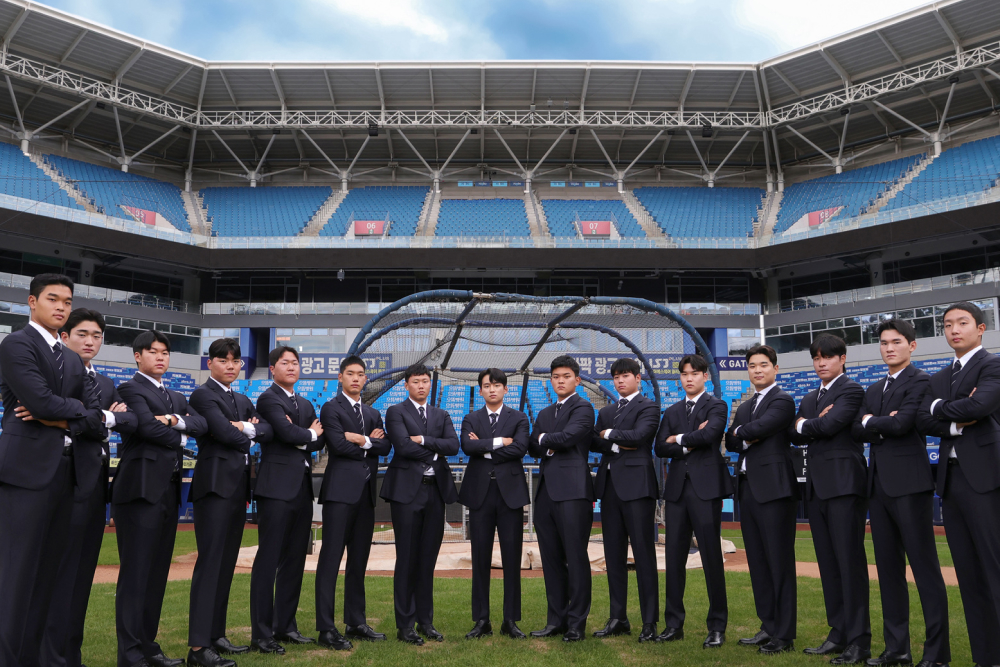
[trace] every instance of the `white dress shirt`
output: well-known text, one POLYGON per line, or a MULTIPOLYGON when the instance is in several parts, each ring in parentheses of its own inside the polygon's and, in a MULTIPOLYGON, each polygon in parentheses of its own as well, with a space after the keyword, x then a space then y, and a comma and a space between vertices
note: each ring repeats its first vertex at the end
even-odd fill
MULTIPOLYGON (((960 362, 963 370, 973 358, 972 357, 982 349, 981 345, 971 350, 961 357, 953 360, 952 363, 953 368, 956 360, 960 362)), ((956 422, 951 422, 949 431, 952 437, 957 437, 962 435, 964 427, 959 427, 956 422)), ((935 407, 942 399, 935 399, 930 406, 930 412, 933 417, 935 407)), ((948 457, 957 459, 957 453, 954 447, 953 447, 948 457)))
MULTIPOLYGON (((277 386, 285 393, 288 398, 294 398, 296 393, 287 391, 285 388, 275 382, 275 386, 277 386)), ((311 436, 311 442, 315 442, 317 439, 317 433, 310 428, 309 429, 311 436)), ((294 446, 298 449, 303 450, 309 449, 307 445, 303 444, 303 445, 294 446)), ((309 461, 304 462, 305 467, 309 468, 309 461)))
MULTIPOLYGON (((54 345, 58 342, 62 345, 61 341, 48 332, 49 331, 33 320, 29 320, 29 325, 31 326, 40 333, 48 346, 54 352, 54 345)), ((67 435, 64 435, 64 446, 68 446, 72 445, 72 438, 67 435)))
MULTIPOLYGON (((843 372, 831 380, 827 383, 821 383, 821 390, 825 389, 829 391, 832 387, 839 379, 839 378, 844 376, 843 372)), ((795 429, 800 435, 802 432, 802 427, 807 420, 803 419, 796 423, 795 429)))
MULTIPOLYGON (((775 382, 763 389, 756 392, 758 396, 757 404, 754 406, 754 410, 751 414, 751 417, 759 407, 767 393, 777 386, 777 382, 775 382)), ((744 456, 741 466, 740 472, 746 472, 746 457, 744 456)), ((748 449, 751 446, 749 442, 743 441, 744 450, 748 449)), ((734 430, 734 435, 738 436, 742 425, 734 430)))
MULTIPOLYGON (((689 401, 694 403, 696 405, 699 400, 706 392, 706 390, 704 390, 694 397, 688 397, 684 400, 687 402, 689 401)), ((682 442, 683 434, 678 434, 676 437, 676 444, 682 446, 682 450, 685 455, 689 453, 689 450, 685 447, 683 447, 682 442)))
MULTIPOLYGON (((557 401, 556 405, 563 405, 574 396, 576 395, 574 391, 574 393, 561 400, 557 401)), ((543 433, 539 435, 538 443, 539 441, 539 446, 541 446, 543 438, 547 434, 543 433)), ((550 456, 554 455, 554 450, 548 449, 545 454, 546 456, 550 456)))
MULTIPOLYGON (((182 431, 186 430, 186 425, 183 417, 177 414, 172 414, 176 421, 172 428, 175 430, 182 431)), ((160 389, 165 389, 165 387, 161 381, 137 370, 137 374, 145 378, 157 388, 160 389)), ((181 448, 186 447, 188 438, 186 434, 182 433, 181 436, 181 448)))
MULTIPOLYGON (((619 401, 623 399, 626 401, 626 405, 615 409, 624 409, 634 398, 640 394, 640 390, 638 390, 627 396, 620 396, 619 401)), ((603 439, 614 440, 611 436, 613 429, 605 429, 602 433, 603 439)), ((612 452, 616 454, 620 453, 620 449, 616 443, 613 443, 611 448, 612 452)))
MULTIPOLYGON (((344 392, 342 392, 344 397, 347 399, 350 404, 352 412, 355 405, 361 405, 361 400, 356 401, 344 392)), ((372 448, 372 443, 369 436, 362 434, 364 435, 365 443, 361 448, 367 450, 372 448)))
MULTIPOLYGON (((114 413, 108 410, 102 410, 105 418, 104 425, 109 430, 114 429, 117 423, 116 418, 114 413)), ((96 371, 92 366, 90 362, 85 365, 85 369, 90 376, 94 379, 95 385, 97 381, 96 376, 97 375, 96 371)))
MULTIPOLYGON (((488 420, 490 415, 497 415, 497 419, 499 422, 499 417, 502 411, 503 405, 501 403, 501 407, 495 411, 492 410, 486 405, 488 420)), ((493 449, 497 449, 504 446, 502 437, 494 437, 492 445, 493 449)), ((488 453, 483 456, 487 459, 492 459, 492 455, 488 453)))
MULTIPOLYGON (((888 374, 887 377, 891 377, 895 381, 898 377, 906 368, 906 367, 892 374, 888 374)), ((874 415, 867 415, 862 420, 862 426, 866 427, 868 420, 874 415)), ((883 395, 888 387, 888 381, 883 388, 883 395)))
MULTIPOLYGON (((429 419, 429 409, 427 403, 421 404, 411 398, 408 399, 415 408, 419 411, 420 408, 424 408, 425 412, 425 419, 429 419)), ((429 465, 428 466, 424 473, 425 476, 434 476, 435 472, 433 467, 429 465)), ((424 445, 424 435, 417 435, 420 439, 420 444, 424 445)), ((438 455, 436 452, 433 457, 432 461, 438 461, 438 455)))

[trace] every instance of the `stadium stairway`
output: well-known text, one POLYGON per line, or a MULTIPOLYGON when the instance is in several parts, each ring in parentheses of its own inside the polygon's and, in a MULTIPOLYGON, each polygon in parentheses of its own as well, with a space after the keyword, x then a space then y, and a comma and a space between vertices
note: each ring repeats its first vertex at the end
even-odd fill
MULTIPOLYGON (((346 197, 347 193, 338 188, 334 188, 331 194, 299 234, 299 236, 308 237, 318 237, 321 231, 346 197)), ((354 233, 354 229, 349 229, 346 236, 353 238, 354 233)))
POLYGON ((66 179, 56 170, 51 167, 44 159, 42 155, 33 152, 29 155, 29 159, 37 166, 78 204, 82 208, 91 213, 96 213, 97 209, 83 193, 66 179))
POLYGON ((415 236, 434 236, 438 221, 440 210, 440 204, 441 198, 440 193, 436 192, 431 188, 428 192, 418 220, 415 236))
POLYGON ((536 245, 551 240, 547 217, 536 195, 534 190, 529 190, 523 197, 532 238, 536 245))
POLYGON ((925 154, 918 164, 905 176, 899 180, 890 188, 881 194, 867 210, 862 218, 869 215, 873 216, 889 204, 891 200, 917 177, 935 161, 935 156, 929 154, 925 154))
POLYGON ((761 208, 761 215, 758 219, 757 231, 756 236, 763 236, 772 234, 777 221, 778 215, 784 195, 783 191, 776 190, 767 194, 761 208))
POLYGON ((188 218, 192 228, 192 233, 207 236, 211 236, 211 219, 208 215, 200 192, 194 191, 190 192, 182 190, 181 195, 188 218))
POLYGON ((634 194, 631 189, 625 189, 621 194, 622 200, 636 221, 645 233, 647 238, 667 238, 667 236, 655 221, 650 213, 642 204, 634 194))

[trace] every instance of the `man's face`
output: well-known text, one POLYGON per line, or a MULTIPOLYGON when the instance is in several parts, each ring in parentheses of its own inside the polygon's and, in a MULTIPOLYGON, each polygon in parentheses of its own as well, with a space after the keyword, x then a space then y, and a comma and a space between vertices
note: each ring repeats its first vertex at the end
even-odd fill
POLYGON ((818 377, 825 383, 839 376, 843 371, 846 360, 846 355, 838 355, 826 357, 821 354, 817 354, 813 359, 814 369, 818 377))
POLYGON ((691 364, 685 364, 680 374, 680 380, 685 391, 688 396, 695 396, 704 391, 707 377, 703 371, 695 370, 691 364))
POLYGON ((910 342, 899 332, 894 330, 885 330, 880 335, 880 352, 883 360, 889 367, 904 366, 909 363, 911 355, 917 346, 916 341, 910 342))
POLYGON ((419 403, 424 403, 429 395, 431 384, 431 379, 429 375, 415 375, 406 380, 405 386, 411 399, 419 403))
POLYGON ((357 364, 352 364, 344 368, 340 369, 339 379, 347 394, 351 396, 359 396, 367 380, 365 369, 357 364))
POLYGON ((613 376, 613 380, 616 390, 620 396, 629 396, 639 390, 641 380, 641 376, 628 372, 613 376))
POLYGON ((32 314, 32 319, 45 328, 51 331, 56 331, 62 327, 72 309, 73 294, 69 287, 59 284, 52 284, 44 287, 37 298, 33 296, 28 296, 28 304, 32 314))
POLYGON ((986 329, 986 324, 976 325, 973 315, 965 310, 953 309, 946 314, 943 319, 944 333, 950 347, 957 352, 965 353, 981 344, 981 338, 986 329))
POLYGON ((274 365, 270 367, 270 371, 274 379, 279 385, 288 386, 292 386, 298 381, 300 374, 300 367, 298 358, 290 352, 285 351, 274 365))
POLYGON ((480 389, 481 394, 488 405, 497 405, 502 402, 507 392, 507 388, 503 383, 493 381, 489 375, 483 377, 480 389))
POLYGON ((135 353, 135 359, 137 364, 138 370, 146 375, 159 379, 169 368, 170 353, 162 342, 153 342, 150 349, 145 350, 135 353))
POLYGON ((759 390, 768 387, 774 383, 778 370, 778 366, 772 363, 766 354, 755 354, 747 361, 747 365, 749 378, 754 387, 759 390))
POLYGON ((575 392, 576 388, 580 383, 580 378, 572 369, 565 367, 559 367, 551 371, 550 380, 553 389, 560 400, 567 397, 575 392))
POLYGON ((60 333, 64 344, 79 355, 84 362, 89 363, 98 353, 103 343, 103 332, 96 322, 90 321, 82 321, 72 331, 60 333))
POLYGON ((242 359, 234 357, 230 351, 225 358, 221 357, 215 357, 210 359, 208 363, 210 373, 213 378, 222 383, 228 386, 236 379, 242 367, 242 359))

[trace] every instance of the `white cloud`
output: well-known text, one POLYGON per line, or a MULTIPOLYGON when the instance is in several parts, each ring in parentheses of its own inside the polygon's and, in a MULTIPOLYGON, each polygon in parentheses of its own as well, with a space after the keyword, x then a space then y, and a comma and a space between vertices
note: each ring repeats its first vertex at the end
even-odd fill
POLYGON ((429 7, 423 7, 421 2, 414 0, 367 0, 361 3, 354 0, 310 0, 307 4, 313 4, 315 9, 322 10, 328 8, 366 23, 384 27, 404 28, 418 35, 439 43, 447 41, 449 34, 448 28, 428 13, 429 7))
POLYGON ((69 0, 60 4, 62 9, 88 20, 121 30, 125 30, 138 38, 166 45, 172 45, 184 18, 184 8, 181 2, 167 2, 160 0, 69 0))

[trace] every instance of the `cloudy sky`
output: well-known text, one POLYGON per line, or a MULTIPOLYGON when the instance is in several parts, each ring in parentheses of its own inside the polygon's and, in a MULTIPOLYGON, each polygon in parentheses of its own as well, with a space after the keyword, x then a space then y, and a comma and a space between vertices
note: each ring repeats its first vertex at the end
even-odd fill
POLYGON ((914 0, 838 0, 835 12, 829 3, 815 0, 559 0, 507 0, 503 2, 443 0, 46 0, 46 4, 198 57, 215 60, 315 60, 338 61, 536 59, 703 61, 758 61, 927 3, 914 0))

